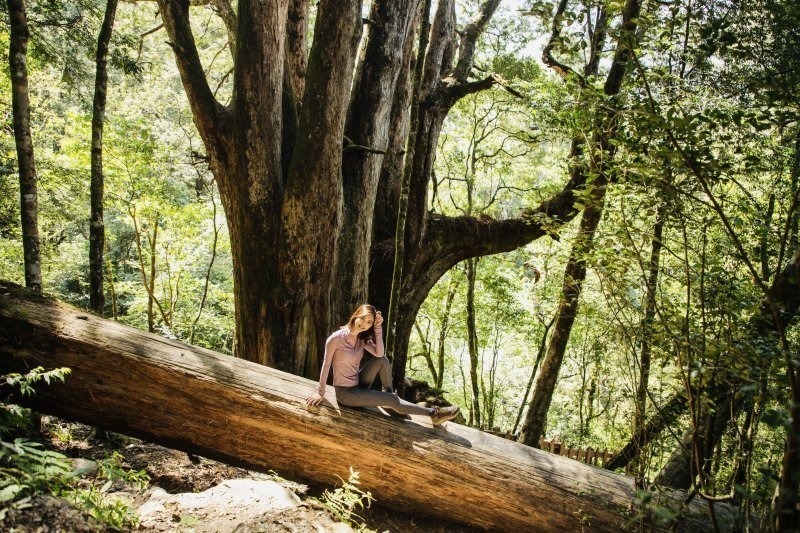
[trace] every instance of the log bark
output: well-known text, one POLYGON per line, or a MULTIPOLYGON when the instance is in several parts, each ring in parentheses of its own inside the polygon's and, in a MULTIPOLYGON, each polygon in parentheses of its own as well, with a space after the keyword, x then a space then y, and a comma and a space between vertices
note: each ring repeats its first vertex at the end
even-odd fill
MULTIPOLYGON (((284 475, 301 477, 317 483, 334 484, 347 477, 351 466, 361 474, 362 488, 371 492, 378 501, 406 511, 436 516, 482 528, 510 531, 563 531, 589 527, 593 531, 619 531, 626 521, 635 492, 632 479, 452 423, 434 428, 425 420, 404 421, 364 411, 340 409, 330 392, 322 408, 307 408, 303 399, 317 384, 306 379, 247 361, 163 338, 95 316, 5 282, 0 282, 0 374, 42 365, 48 368, 67 366, 73 370, 66 382, 41 388, 29 401, 38 410, 136 436, 219 460, 263 471, 273 469, 284 475)), ((708 529, 704 503, 694 502, 688 505, 691 517, 677 526, 680 531, 708 529)), ((680 502, 679 494, 671 494, 664 503, 680 502)))

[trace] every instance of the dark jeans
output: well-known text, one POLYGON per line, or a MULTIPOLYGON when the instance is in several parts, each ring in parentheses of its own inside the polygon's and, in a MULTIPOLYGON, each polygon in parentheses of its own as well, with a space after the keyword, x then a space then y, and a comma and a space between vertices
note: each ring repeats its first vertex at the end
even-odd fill
POLYGON ((404 400, 392 391, 391 365, 385 356, 383 357, 372 357, 361 369, 359 375, 359 386, 349 387, 335 386, 336 399, 339 404, 351 407, 388 407, 402 414, 430 415, 430 409, 404 400), (376 377, 380 377, 381 384, 385 391, 369 390, 376 377))

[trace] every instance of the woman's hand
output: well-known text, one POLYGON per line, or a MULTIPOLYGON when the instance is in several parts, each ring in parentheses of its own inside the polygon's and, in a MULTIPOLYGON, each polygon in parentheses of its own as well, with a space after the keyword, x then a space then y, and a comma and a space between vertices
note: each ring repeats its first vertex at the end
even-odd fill
POLYGON ((306 398, 306 403, 310 406, 314 406, 318 405, 322 402, 323 398, 323 396, 318 393, 316 393, 306 398))
POLYGON ((377 311, 375 316, 374 323, 373 322, 374 327, 378 327, 381 326, 384 320, 380 311, 377 311))

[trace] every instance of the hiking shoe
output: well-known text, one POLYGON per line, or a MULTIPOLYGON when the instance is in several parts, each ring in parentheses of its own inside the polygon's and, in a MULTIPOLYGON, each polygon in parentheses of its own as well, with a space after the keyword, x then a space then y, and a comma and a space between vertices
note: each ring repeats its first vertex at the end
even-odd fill
POLYGON ((433 425, 440 425, 449 420, 451 420, 459 414, 460 410, 459 406, 449 406, 447 407, 435 407, 433 413, 430 415, 433 425))

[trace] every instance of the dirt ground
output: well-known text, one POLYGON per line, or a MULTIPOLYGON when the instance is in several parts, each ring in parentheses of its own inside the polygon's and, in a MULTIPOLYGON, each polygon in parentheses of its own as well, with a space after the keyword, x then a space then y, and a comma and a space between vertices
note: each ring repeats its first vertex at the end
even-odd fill
MULTIPOLYGON (((112 434, 110 439, 99 439, 91 427, 50 417, 42 417, 43 437, 54 450, 74 459, 75 465, 90 471, 94 465, 116 451, 122 456, 122 467, 146 472, 150 479, 149 485, 141 491, 118 482, 108 490, 109 497, 122 499, 136 512, 139 522, 136 531, 161 531, 222 533, 279 532, 310 533, 354 531, 349 525, 337 521, 333 514, 319 502, 318 497, 326 487, 310 487, 298 481, 282 479, 279 475, 253 472, 136 439, 112 434)), ((34 498, 26 509, 9 511, 0 525, 2 531, 47 533, 54 532, 99 532, 108 529, 74 508, 63 499, 47 496, 34 498)), ((380 532, 453 533, 476 531, 469 528, 420 516, 416 517, 392 511, 374 502, 370 508, 358 513, 364 518, 363 523, 354 523, 355 528, 380 532)))

